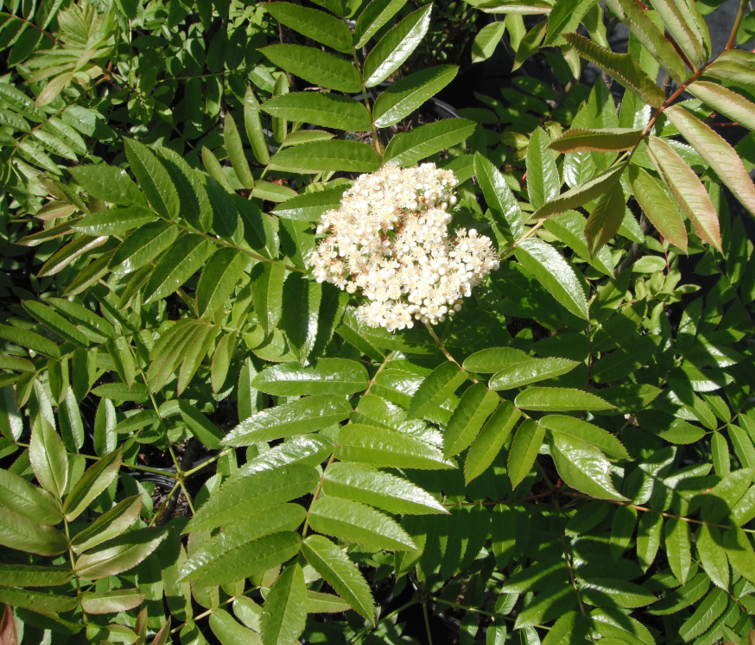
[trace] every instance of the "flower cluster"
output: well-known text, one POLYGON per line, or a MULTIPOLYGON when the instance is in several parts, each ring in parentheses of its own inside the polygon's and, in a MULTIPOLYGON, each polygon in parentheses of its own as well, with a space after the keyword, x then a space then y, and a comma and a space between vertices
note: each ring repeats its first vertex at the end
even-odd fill
POLYGON ((374 173, 360 176, 343 196, 340 208, 325 213, 317 230, 318 234, 325 234, 312 257, 314 277, 320 282, 327 281, 350 293, 361 290, 367 300, 357 309, 361 318, 372 327, 384 327, 390 331, 412 327, 415 319, 433 325, 461 310, 461 297, 470 297, 472 288, 486 275, 499 267, 499 257, 489 238, 478 234, 476 230, 455 230, 456 236, 450 239, 447 228, 452 219, 449 211, 456 203, 455 188, 459 182, 451 171, 436 168, 434 164, 424 164, 418 167, 400 168, 389 165, 374 173))

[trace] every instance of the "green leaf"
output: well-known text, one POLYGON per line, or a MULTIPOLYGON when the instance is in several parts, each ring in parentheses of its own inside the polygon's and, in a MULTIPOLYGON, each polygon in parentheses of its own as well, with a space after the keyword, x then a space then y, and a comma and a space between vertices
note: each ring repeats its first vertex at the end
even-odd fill
POLYGON ((73 610, 77 604, 77 598, 38 591, 0 587, 0 603, 6 603, 14 607, 52 613, 59 612, 65 612, 73 610))
POLYGON ((0 506, 0 544, 6 547, 45 556, 53 556, 64 552, 68 548, 67 540, 64 534, 50 526, 41 526, 35 522, 31 521, 13 513, 5 507, 0 506))
POLYGON ((55 525, 61 522, 63 518, 59 502, 43 489, 32 485, 23 478, 8 469, 0 469, 0 504, 8 510, 24 519, 40 524, 55 525))
POLYGON ((134 206, 147 207, 147 202, 133 181, 123 169, 107 165, 106 164, 73 167, 68 169, 76 181, 89 195, 107 202, 124 206, 134 206))
MULTIPOLYGON (((272 214, 287 219, 303 221, 319 221, 322 214, 330 210, 338 209, 345 187, 338 187, 333 189, 305 194, 291 199, 273 209, 272 214)), ((294 96, 290 94, 286 96, 294 96)))
POLYGON ((275 117, 284 118, 290 121, 299 121, 331 128, 357 132, 370 130, 371 124, 370 114, 364 106, 351 98, 331 93, 295 92, 271 98, 262 105, 261 109, 275 117))
POLYGON ((509 577, 501 589, 502 593, 509 594, 522 594, 528 592, 542 591, 554 586, 564 584, 569 580, 568 565, 563 559, 550 559, 531 565, 509 577))
POLYGON ((398 134, 392 138, 386 149, 384 161, 395 165, 404 166, 415 165, 421 160, 434 154, 464 141, 471 136, 476 127, 476 122, 464 119, 448 119, 424 125, 407 132, 398 134))
POLYGON ((518 614, 514 627, 518 629, 530 628, 551 620, 574 608, 577 601, 576 597, 568 587, 562 586, 559 590, 551 589, 540 594, 522 611, 518 614))
POLYGON ((168 223, 158 221, 143 226, 132 232, 118 248, 109 262, 109 267, 117 276, 133 272, 152 262, 159 254, 172 245, 178 236, 178 228, 168 223))
POLYGON ((231 248, 222 248, 213 254, 203 270, 197 286, 196 300, 197 304, 197 313, 201 316, 211 315, 224 306, 232 294, 237 284, 243 275, 249 262, 248 256, 238 250, 231 248))
POLYGON ((194 228, 204 233, 211 227, 213 214, 208 195, 204 185, 204 178, 201 173, 190 166, 185 159, 172 149, 156 146, 153 151, 159 156, 177 188, 179 198, 181 217, 194 228))
POLYGON ((622 226, 626 210, 626 200, 621 183, 614 183, 600 198, 592 211, 584 229, 584 235, 587 241, 591 254, 595 254, 613 238, 622 226))
POLYGON ((733 529, 725 530, 723 534, 723 540, 729 562, 735 571, 751 582, 755 583, 755 552, 747 535, 743 530, 739 529, 733 529))
POLYGON ((375 87, 385 80, 402 65, 414 51, 420 43, 429 29, 432 7, 432 2, 409 15, 386 34, 382 38, 366 57, 363 67, 363 76, 366 87, 375 87))
POLYGON ((77 303, 61 298, 48 298, 46 302, 51 305, 56 309, 64 313, 78 325, 82 332, 92 340, 96 342, 103 342, 116 335, 115 329, 108 321, 92 312, 87 308, 77 303))
POLYGON ((0 325, 0 337, 22 347, 24 347, 54 358, 61 358, 60 349, 54 342, 40 335, 25 329, 3 325, 0 325))
POLYGON ((504 20, 499 22, 492 22, 481 29, 477 34, 472 45, 472 62, 475 63, 486 60, 492 56, 495 50, 504 34, 506 24, 504 20))
POLYGON ((377 467, 388 467, 430 470, 434 469, 455 468, 453 462, 444 459, 441 451, 417 438, 402 432, 396 432, 382 429, 378 432, 371 426, 354 423, 344 427, 340 432, 335 455, 341 460, 358 462, 377 467))
MULTIPOLYGON (((223 169, 223 167, 213 152, 205 146, 203 146, 201 153, 203 163, 208 174, 214 180, 228 193, 233 193, 234 189, 223 169)), ((224 234, 223 237, 231 237, 224 234)), ((209 197, 212 199, 212 192, 209 197)))
POLYGON ((509 452, 508 463, 508 473, 511 481, 512 489, 517 487, 524 479, 533 467, 545 434, 545 429, 535 421, 528 419, 520 426, 515 435, 509 452))
POLYGON ((66 449, 55 429, 54 429, 41 413, 37 418, 33 426, 29 449, 29 458, 34 473, 42 487, 60 500, 66 490, 68 482, 68 462, 66 449))
POLYGON ((261 641, 259 635, 255 632, 241 625, 225 610, 216 608, 212 613, 210 617, 209 624, 212 631, 222 645, 258 645, 261 641))
POLYGON ((422 418, 436 408, 455 392, 466 379, 466 373, 460 369, 457 365, 450 362, 444 362, 425 378, 413 398, 409 408, 407 418, 412 419, 422 418))
MULTIPOLYGON (((374 104, 372 114, 376 127, 381 128, 388 127, 397 123, 411 114, 429 99, 434 96, 450 83, 455 77, 458 71, 457 66, 442 65, 419 71, 409 75, 396 82, 381 92, 374 104)), ((381 0, 374 0, 373 5, 381 0)), ((363 14, 369 10, 369 5, 363 14)))
POLYGON ((700 571, 694 578, 682 586, 669 593, 648 612, 653 615, 667 615, 675 613, 698 602, 707 593, 710 586, 710 580, 704 572, 700 571))
POLYGON ((343 498, 377 507, 391 513, 411 514, 447 513, 444 507, 427 492, 405 479, 362 465, 350 463, 334 463, 326 469, 322 490, 327 496, 343 498))
POLYGON ((89 340, 81 331, 55 311, 41 302, 27 300, 22 303, 25 310, 33 317, 49 329, 60 336, 80 347, 89 347, 89 340))
POLYGON ((375 618, 374 603, 369 587, 362 576, 345 553, 328 539, 318 535, 311 535, 302 543, 302 551, 307 561, 340 596, 356 611, 373 623, 375 618))
POLYGON ((714 585, 724 590, 728 589, 730 577, 729 568, 726 552, 723 546, 723 540, 720 530, 714 525, 701 525, 696 534, 695 541, 703 569, 707 573, 714 585))
POLYGON ((562 415, 548 415, 539 420, 539 423, 552 432, 568 434, 596 446, 610 458, 615 459, 632 459, 620 441, 607 430, 573 417, 562 415))
POLYGON ((180 204, 177 190, 167 170, 156 155, 148 148, 139 142, 126 138, 124 142, 125 151, 132 170, 137 179, 142 190, 155 211, 164 218, 175 219, 180 214, 180 204))
POLYGON ((589 628, 585 619, 579 613, 571 611, 564 614, 556 621, 542 641, 543 645, 568 645, 574 642, 580 642, 588 637, 589 628))
POLYGON ((716 588, 708 594, 696 609, 692 616, 687 619, 682 625, 679 631, 679 636, 688 642, 704 633, 723 612, 728 604, 728 597, 724 590, 716 588))
POLYGON ((152 554, 165 538, 167 534, 163 529, 144 528, 127 533, 103 543, 80 556, 76 563, 76 572, 80 577, 90 580, 95 580, 115 575, 131 569, 152 554))
POLYGON ((365 46, 370 39, 401 10, 406 3, 406 0, 372 0, 361 13, 357 21, 354 34, 355 48, 359 49, 365 46))
POLYGON ((71 542, 72 550, 78 554, 92 548, 105 541, 118 536, 131 526, 139 516, 142 506, 141 495, 135 495, 125 499, 91 523, 83 530, 72 538, 71 542))
MULTIPOLYGON (((0 432, 7 440, 15 442, 20 439, 24 429, 23 421, 16 404, 12 386, 8 385, 0 388, 0 432)), ((0 329, 0 338, 2 332, 0 329)))
POLYGON ((497 220, 505 222, 512 239, 519 239, 524 231, 524 225, 522 213, 518 203, 502 174, 498 170, 487 158, 478 153, 474 157, 474 167, 479 186, 482 190, 487 205, 494 214, 497 220))
POLYGON ((635 619, 614 608, 593 610, 590 614, 590 618, 595 629, 602 635, 608 638, 613 637, 621 642, 633 645, 654 645, 655 641, 647 628, 635 619))
POLYGON ((448 457, 458 454, 467 448, 477 436, 484 423, 497 407, 499 402, 499 397, 493 392, 489 391, 483 383, 477 383, 468 388, 464 393, 458 405, 454 411, 447 425, 443 435, 444 455, 448 457))
POLYGON ((465 482, 468 484, 487 470, 496 458, 506 440, 522 415, 510 401, 503 401, 487 422, 478 436, 471 445, 466 457, 464 467, 465 482))
POLYGON ((656 168, 674 196, 677 202, 688 216, 700 238, 721 251, 721 236, 718 215, 711 202, 708 194, 697 175, 668 143, 657 137, 650 136, 647 147, 656 168))
POLYGON ((282 317, 280 327, 286 334, 290 348, 299 361, 304 363, 309 355, 314 345, 317 334, 322 293, 322 285, 314 280, 310 280, 302 274, 294 274, 289 276, 283 287, 282 317))
POLYGON ((277 20, 284 25, 300 33, 306 37, 346 54, 352 54, 352 36, 351 32, 344 22, 324 12, 285 2, 275 2, 267 5, 266 10, 277 20))
POLYGON ((491 347, 474 353, 467 358, 463 363, 463 367, 466 371, 478 373, 495 373, 513 364, 528 360, 529 358, 528 354, 521 350, 509 347, 491 347))
POLYGON ((618 182, 626 166, 622 164, 618 164, 600 175, 561 194, 548 203, 543 204, 532 216, 536 219, 543 219, 583 205, 599 197, 618 182))
POLYGON ((353 360, 331 358, 323 358, 318 361, 316 366, 303 367, 295 364, 274 365, 263 370, 252 380, 252 386, 261 391, 278 396, 294 396, 310 394, 322 394, 345 395, 366 390, 369 384, 369 376, 364 366, 353 360))
POLYGON ((647 171, 630 164, 628 174, 633 193, 648 219, 664 237, 683 251, 687 253, 687 233, 681 216, 675 204, 647 171))
POLYGON ((549 244, 538 238, 530 238, 522 241, 515 251, 516 258, 527 270, 531 272, 549 293, 570 312, 585 320, 588 320, 588 306, 582 285, 578 279, 574 270, 558 251, 549 244))
POLYGON ((693 95, 721 114, 751 130, 755 130, 755 104, 739 94, 721 85, 706 81, 698 80, 688 86, 688 91, 693 95))
POLYGON ((546 0, 529 0, 525 2, 521 0, 487 0, 483 2, 475 2, 475 6, 479 9, 488 13, 502 13, 514 15, 537 15, 547 13, 554 8, 552 4, 546 0))
POLYGON ((120 449, 112 452, 99 460, 87 470, 74 486, 66 499, 63 509, 67 519, 70 523, 85 510, 93 500, 97 498, 112 482, 118 474, 122 461, 122 453, 120 449))
POLYGON ((739 201, 751 214, 755 215, 755 187, 739 155, 726 141, 709 126, 701 121, 682 106, 672 106, 665 111, 666 115, 679 131, 706 161, 739 201))
POLYGON ((312 490, 319 479, 318 472, 311 467, 297 464, 290 464, 278 469, 255 472, 246 476, 227 481, 197 512, 187 526, 184 532, 204 530, 208 530, 227 523, 247 514, 262 511, 299 497, 312 490))
POLYGON ((380 156, 373 148, 366 144, 353 141, 337 140, 306 143, 278 151, 270 160, 270 168, 287 172, 308 173, 313 173, 337 171, 358 172, 372 172, 378 170, 381 164, 380 156))
POLYGON ((0 564, 0 584, 4 586, 19 587, 28 587, 61 586, 73 579, 73 572, 70 568, 37 566, 32 565, 12 564, 0 564))
POLYGON ((644 607, 656 601, 656 597, 649 591, 638 585, 624 580, 608 578, 590 578, 581 580, 581 594, 588 604, 599 606, 630 608, 644 607))
POLYGON ((309 521, 313 529, 321 533, 343 539, 349 542, 379 549, 401 550, 416 550, 416 546, 410 536, 394 521, 382 513, 356 501, 333 497, 321 497, 310 506, 309 521))
POLYGON ((570 45, 575 48, 581 57, 594 64, 639 96, 646 103, 653 107, 659 107, 665 102, 665 95, 663 91, 642 69, 630 54, 616 54, 602 47, 583 36, 573 33, 562 35, 570 45))
POLYGON ((115 208, 91 214, 72 224, 72 228, 85 234, 93 236, 110 235, 118 235, 139 226, 146 224, 155 220, 155 215, 148 209, 136 206, 121 208, 115 208))
POLYGON ((104 592, 81 592, 77 598, 81 604, 83 611, 92 614, 97 614, 116 613, 133 609, 139 606, 144 600, 145 596, 137 589, 120 589, 104 592))
POLYGON ((676 578, 684 584, 687 580, 691 567, 691 538, 689 524, 685 521, 675 518, 670 518, 666 520, 665 531, 665 543, 669 565, 676 578))
POLYGON ((258 50, 275 65, 313 84, 327 88, 348 93, 358 93, 361 89, 361 81, 359 73, 352 63, 332 54, 313 48, 290 44, 281 44, 264 47, 258 50))
POLYGON ((143 293, 146 303, 164 298, 173 293, 179 288, 202 266, 215 249, 212 243, 202 235, 188 234, 180 238, 174 243, 160 259, 151 275, 143 293))
MULTIPOLYGON (((750 486, 755 471, 751 468, 735 470, 728 474, 707 493, 702 504, 701 514, 704 521, 712 523, 718 523, 728 516, 735 505, 743 496, 750 486)), ((721 437, 721 443, 725 447, 727 463, 728 465, 729 451, 728 444, 720 433, 715 433, 713 437, 721 437)))
POLYGON ((335 595, 307 590, 307 613, 341 613, 350 609, 350 605, 335 595))
POLYGON ((561 433, 552 433, 550 442, 551 454, 559 474, 568 485, 595 498, 619 500, 627 500, 615 490, 611 477, 611 464, 598 448, 572 435, 561 433))
POLYGON ((227 152, 236 176, 243 187, 247 189, 254 189, 254 179, 244 152, 243 146, 237 126, 230 113, 227 113, 224 120, 224 128, 223 132, 224 140, 227 152))
MULTIPOLYGON (((95 237, 87 236, 81 236, 75 238, 54 254, 39 270, 36 277, 43 277, 55 275, 61 271, 77 258, 102 245, 108 240, 106 236, 95 237)), ((69 288, 74 289, 73 282, 69 288)), ((94 261, 92 266, 98 266, 94 261)))
POLYGON ((265 608, 261 622, 261 635, 263 645, 287 645, 296 641, 304 630, 306 619, 306 602, 307 590, 303 571, 299 563, 295 563, 283 572, 274 583, 265 601, 265 608))
POLYGON ((339 396, 327 395, 315 395, 285 403, 259 412, 239 424, 223 439, 222 444, 230 446, 246 446, 262 441, 269 441, 312 433, 327 428, 348 418, 352 411, 350 403, 339 396))
POLYGON ((118 401, 135 401, 139 402, 144 401, 149 397, 149 389, 144 385, 136 383, 130 387, 125 383, 106 383, 92 389, 92 393, 104 399, 110 399, 118 401))
POLYGON ((527 187, 532 206, 536 209, 553 200, 559 193, 560 182, 554 154, 549 148, 550 144, 550 138, 544 129, 537 127, 531 135, 527 150, 527 187))
POLYGON ((489 386, 491 390, 507 390, 511 389, 568 373, 581 363, 563 358, 547 358, 541 359, 530 358, 512 364, 497 372, 490 380, 489 386))
POLYGON ((307 512, 297 504, 283 504, 260 512, 247 515, 241 520, 226 527, 224 531, 203 544, 183 565, 182 580, 193 581, 196 586, 209 586, 237 581, 279 565, 297 554, 301 545, 301 537, 293 531, 304 521, 307 512))
MULTIPOLYGON (((524 34, 524 25, 523 20, 520 24, 522 33, 519 37, 519 42, 514 63, 512 67, 512 72, 518 69, 532 56, 538 53, 542 42, 546 34, 548 23, 546 19, 537 23, 524 34)), ((523 3, 519 0, 510 0, 498 5, 497 9, 501 9, 505 11, 509 9, 516 11, 524 5, 531 5, 533 13, 543 13, 543 9, 547 3, 540 0, 536 0, 533 2, 523 3)), ((520 26, 515 23, 511 23, 507 16, 507 23, 511 25, 520 26)), ((510 36, 512 34, 510 26, 510 36)))
POLYGON ((259 262, 253 268, 251 274, 251 284, 253 300, 258 321, 267 335, 273 331, 280 320, 282 308, 283 286, 286 275, 286 269, 285 262, 259 262))
POLYGON ((517 407, 528 410, 547 411, 551 412, 558 411, 597 411, 614 409, 614 406, 597 396, 588 392, 567 388, 543 387, 533 387, 519 393, 515 401, 517 407))
POLYGON ((663 517, 655 513, 648 512, 643 514, 638 525, 637 538, 637 550, 638 562, 645 572, 651 566, 655 559, 661 542, 661 537, 663 526, 663 517))
POLYGON ((258 162, 266 166, 269 161, 269 152, 262 125, 260 118, 260 108, 259 103, 251 87, 248 87, 244 98, 244 116, 245 128, 251 144, 254 155, 258 162))

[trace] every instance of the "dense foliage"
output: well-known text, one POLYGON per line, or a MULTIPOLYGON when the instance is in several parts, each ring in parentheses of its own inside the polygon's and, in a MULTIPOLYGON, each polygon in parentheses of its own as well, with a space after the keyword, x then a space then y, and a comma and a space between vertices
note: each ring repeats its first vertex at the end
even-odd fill
MULTIPOLYGON (((3 194, 0 355, 0 643, 753 643, 755 614, 755 258, 747 232, 755 215, 755 54, 734 47, 750 38, 755 18, 743 0, 724 53, 713 52, 705 19, 717 0, 486 0, 422 5, 408 0, 314 0, 315 5, 240 0, 11 0, 0 14, 0 174, 3 194), (429 302, 444 273, 434 273, 416 307, 414 327, 390 332, 358 308, 368 305, 361 288, 339 289, 317 248, 342 220, 333 214, 358 176, 427 162, 454 173, 434 194, 449 217, 449 267, 470 266, 461 297, 429 302), (488 60, 500 42, 518 70, 533 57, 550 67, 549 83, 518 72, 501 94, 439 120, 434 96, 453 85, 458 65, 488 60), (476 274, 464 240, 491 240, 497 251, 476 274), (610 51, 609 35, 620 22, 631 32, 627 53, 610 51), (584 64, 603 71, 591 87, 580 83, 584 64)), ((427 184, 400 206, 401 227, 435 203, 427 184)), ((374 231, 398 259, 408 248, 399 229, 375 225, 374 231)))

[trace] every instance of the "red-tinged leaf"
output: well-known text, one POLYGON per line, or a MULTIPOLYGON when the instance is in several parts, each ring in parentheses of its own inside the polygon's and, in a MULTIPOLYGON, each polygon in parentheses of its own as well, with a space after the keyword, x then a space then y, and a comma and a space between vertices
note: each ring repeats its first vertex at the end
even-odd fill
POLYGON ((686 253, 688 239, 683 220, 676 205, 646 170, 630 165, 629 170, 629 180, 635 197, 647 217, 663 237, 686 253))
POLYGON ((721 114, 746 127, 751 130, 755 130, 755 104, 736 92, 718 84, 706 81, 697 81, 688 87, 688 91, 721 114))
POLYGON ((19 645, 19 641, 14 618, 10 605, 4 603, 4 609, 2 619, 0 619, 0 644, 5 645, 19 645))
POLYGON ((655 166, 666 182, 678 203, 692 222, 699 237, 719 250, 722 248, 720 228, 718 215, 705 188, 697 175, 671 146, 660 138, 651 136, 648 142, 648 150, 655 166))
POLYGON ((738 154, 723 138, 682 106, 674 106, 666 110, 667 116, 680 132, 705 160, 742 204, 755 216, 755 186, 738 154))
POLYGON ((572 128, 550 144, 550 148, 559 152, 593 152, 620 151, 632 148, 639 143, 642 137, 642 131, 625 128, 595 129, 586 129, 572 128))
POLYGON ((598 45, 586 37, 573 33, 562 35, 571 46, 575 48, 581 57, 593 63, 619 82, 633 91, 647 103, 653 107, 660 107, 666 99, 663 91, 642 69, 631 55, 614 53, 598 45))

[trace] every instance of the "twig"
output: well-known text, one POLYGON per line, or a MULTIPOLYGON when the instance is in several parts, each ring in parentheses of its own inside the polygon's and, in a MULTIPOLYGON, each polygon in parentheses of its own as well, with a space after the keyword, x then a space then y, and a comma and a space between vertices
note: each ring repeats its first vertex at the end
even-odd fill
POLYGON ((737 34, 745 12, 747 6, 748 0, 741 0, 740 7, 727 44, 725 51, 727 51, 733 48, 735 43, 737 34))
POLYGON ((564 555, 568 568, 570 580, 577 597, 580 610, 588 625, 588 636, 592 644, 592 645, 596 645, 595 642, 590 625, 589 618, 583 603, 578 585, 574 573, 571 559, 564 534, 561 534, 561 539, 563 547, 564 555))

